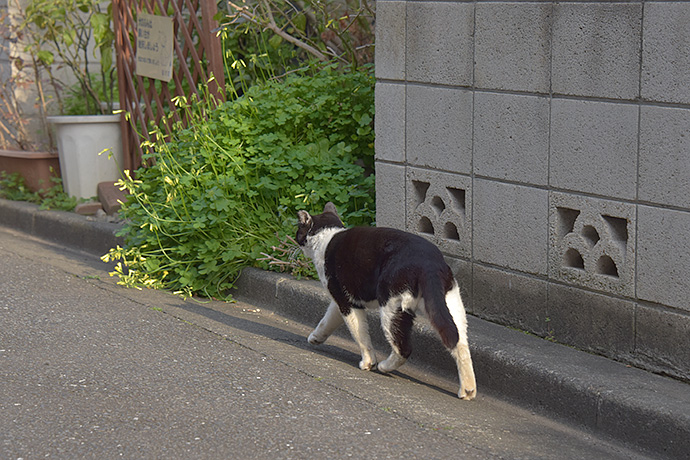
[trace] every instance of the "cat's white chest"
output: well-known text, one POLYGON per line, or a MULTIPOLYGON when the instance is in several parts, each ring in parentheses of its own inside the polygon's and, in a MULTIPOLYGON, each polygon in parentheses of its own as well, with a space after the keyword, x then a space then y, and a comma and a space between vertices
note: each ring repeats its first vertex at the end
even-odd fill
POLYGON ((328 281, 325 272, 325 259, 327 247, 334 235, 347 229, 341 228, 327 228, 320 231, 315 235, 309 237, 306 245, 303 250, 306 256, 311 258, 314 264, 323 286, 327 287, 328 281))

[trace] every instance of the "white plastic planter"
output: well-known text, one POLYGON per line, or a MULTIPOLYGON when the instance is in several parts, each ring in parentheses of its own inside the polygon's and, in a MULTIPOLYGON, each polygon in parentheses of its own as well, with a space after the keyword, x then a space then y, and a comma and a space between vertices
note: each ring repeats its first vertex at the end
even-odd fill
POLYGON ((120 128, 120 115, 89 115, 87 116, 60 116, 48 117, 48 121, 56 126, 56 134, 59 159, 64 191, 69 195, 79 198, 89 198, 97 195, 97 183, 108 181, 114 181, 120 178, 120 169, 123 164, 123 155, 122 140, 120 128), (100 155, 106 148, 111 150, 100 155))

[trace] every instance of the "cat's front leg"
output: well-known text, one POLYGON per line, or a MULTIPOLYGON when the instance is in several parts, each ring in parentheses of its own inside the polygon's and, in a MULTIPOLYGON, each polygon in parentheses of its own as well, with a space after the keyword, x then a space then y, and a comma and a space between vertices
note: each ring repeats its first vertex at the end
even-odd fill
POLYGON ((343 318, 349 329, 353 338, 360 348, 362 359, 359 365, 360 369, 365 370, 370 370, 376 367, 377 362, 374 350, 369 333, 367 319, 367 312, 362 308, 351 308, 345 313, 343 313, 343 318))
POLYGON ((333 299, 330 303, 324 316, 312 333, 308 336, 308 342, 313 345, 317 345, 321 344, 340 326, 344 323, 342 315, 336 302, 333 299))

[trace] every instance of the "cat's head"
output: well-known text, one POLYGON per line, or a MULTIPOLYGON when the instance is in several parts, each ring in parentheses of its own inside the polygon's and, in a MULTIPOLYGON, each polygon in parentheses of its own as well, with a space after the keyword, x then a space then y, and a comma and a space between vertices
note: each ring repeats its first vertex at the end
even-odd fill
POLYGON ((305 246, 309 237, 314 236, 322 230, 328 228, 343 228, 344 226, 337 213, 335 206, 332 202, 328 202, 324 208, 323 213, 312 216, 306 211, 302 210, 297 213, 299 219, 296 240, 300 246, 305 246))

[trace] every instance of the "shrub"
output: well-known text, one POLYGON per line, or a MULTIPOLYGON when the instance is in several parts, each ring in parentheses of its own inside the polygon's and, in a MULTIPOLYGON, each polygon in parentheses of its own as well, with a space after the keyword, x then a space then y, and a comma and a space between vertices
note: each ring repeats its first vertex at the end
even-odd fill
POLYGON ((241 97, 212 109, 200 110, 200 101, 178 101, 190 121, 187 128, 176 127, 174 138, 152 145, 152 153, 145 159, 151 166, 138 171, 136 180, 129 177, 120 182, 132 195, 121 212, 128 223, 125 229, 126 247, 111 250, 104 260, 121 260, 116 269, 122 284, 164 288, 183 293, 225 298, 241 268, 256 262, 267 248, 278 243, 277 234, 294 233, 296 210, 319 211, 327 201, 334 201, 346 223, 361 225, 372 224, 374 215, 373 136, 373 77, 370 69, 344 73, 328 66, 313 76, 289 76, 282 82, 275 81, 252 87, 241 97))

